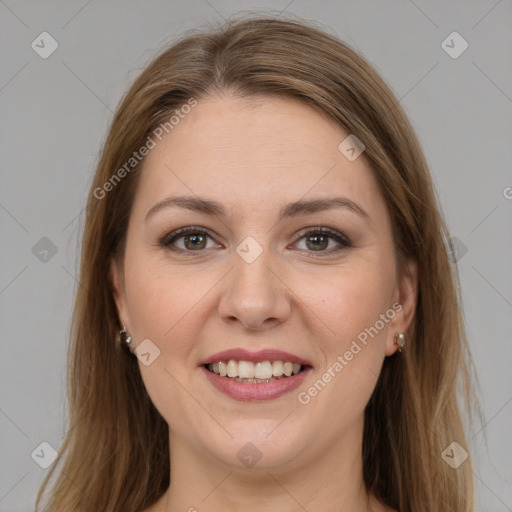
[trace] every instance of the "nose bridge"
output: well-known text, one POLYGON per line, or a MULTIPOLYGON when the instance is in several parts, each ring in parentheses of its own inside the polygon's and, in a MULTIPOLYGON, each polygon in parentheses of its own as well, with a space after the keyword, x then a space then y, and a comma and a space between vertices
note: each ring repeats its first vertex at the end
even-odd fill
POLYGON ((289 313, 289 303, 284 286, 276 276, 277 259, 271 250, 268 244, 262 245, 253 236, 248 236, 237 246, 232 258, 232 270, 229 274, 220 302, 219 311, 222 316, 227 319, 237 319, 248 328, 257 329, 270 319, 279 322, 283 321, 289 313))

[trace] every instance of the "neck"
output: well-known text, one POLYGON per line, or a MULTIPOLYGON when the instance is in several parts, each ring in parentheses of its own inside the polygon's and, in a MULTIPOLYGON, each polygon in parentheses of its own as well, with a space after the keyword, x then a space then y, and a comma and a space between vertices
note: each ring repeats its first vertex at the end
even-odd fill
POLYGON ((148 512, 198 511, 203 509, 254 512, 264 509, 269 512, 290 512, 302 509, 311 512, 329 511, 344 512, 380 512, 387 509, 367 494, 363 480, 362 455, 362 418, 353 430, 333 444, 323 453, 316 452, 314 458, 300 454, 287 464, 270 467, 258 464, 248 470, 220 464, 218 460, 193 447, 185 440, 170 433, 171 469, 171 485, 163 497, 148 512))

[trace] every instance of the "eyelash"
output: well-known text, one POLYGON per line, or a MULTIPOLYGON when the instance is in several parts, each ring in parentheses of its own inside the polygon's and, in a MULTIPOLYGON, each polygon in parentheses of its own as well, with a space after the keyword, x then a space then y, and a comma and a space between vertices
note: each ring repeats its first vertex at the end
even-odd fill
MULTIPOLYGON (((344 235, 333 229, 326 227, 314 227, 302 233, 296 243, 305 238, 316 235, 327 236, 339 243, 342 247, 332 248, 328 250, 316 251, 307 251, 313 253, 322 253, 328 255, 335 253, 337 253, 342 250, 353 247, 353 245, 349 239, 344 235)), ((201 235, 205 235, 212 239, 213 238, 208 232, 201 228, 193 226, 179 229, 167 234, 160 239, 160 245, 175 253, 204 253, 207 249, 200 249, 196 251, 179 249, 175 247, 171 249, 171 244, 187 235, 197 234, 201 235)))

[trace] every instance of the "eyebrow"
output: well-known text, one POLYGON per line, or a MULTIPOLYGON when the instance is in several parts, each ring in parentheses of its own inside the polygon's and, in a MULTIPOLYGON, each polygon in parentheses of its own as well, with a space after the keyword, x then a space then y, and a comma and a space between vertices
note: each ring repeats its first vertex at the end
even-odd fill
MULTIPOLYGON (((337 208, 345 208, 359 215, 369 222, 371 221, 370 217, 366 211, 354 202, 347 198, 339 197, 333 197, 329 198, 324 198, 308 200, 301 200, 284 205, 280 210, 278 220, 321 212, 337 208)), ((201 197, 195 196, 177 196, 175 197, 169 197, 155 204, 147 213, 145 217, 146 221, 159 211, 172 207, 177 207, 212 216, 223 217, 227 216, 226 210, 222 204, 216 201, 201 197)))

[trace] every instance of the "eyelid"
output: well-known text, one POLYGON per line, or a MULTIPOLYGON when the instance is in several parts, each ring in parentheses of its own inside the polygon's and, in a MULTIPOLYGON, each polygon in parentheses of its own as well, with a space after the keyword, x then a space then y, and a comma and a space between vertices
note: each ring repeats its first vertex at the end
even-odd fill
MULTIPOLYGON (((292 245, 296 244, 308 235, 319 234, 329 237, 337 242, 340 247, 330 249, 325 251, 306 251, 313 254, 316 252, 320 255, 329 255, 337 252, 343 249, 354 247, 350 239, 343 233, 334 228, 323 225, 321 226, 311 226, 301 229, 295 236, 296 240, 292 245)), ((172 243, 181 238, 190 234, 201 234, 209 237, 218 244, 214 235, 206 228, 198 226, 187 226, 170 232, 160 238, 160 245, 168 249, 173 252, 180 253, 196 253, 200 254, 206 252, 208 249, 201 249, 196 251, 179 249, 175 247, 171 249, 170 247, 172 243)))
MULTIPOLYGON (((171 243, 178 239, 191 234, 203 234, 208 236, 217 243, 212 233, 206 228, 198 226, 188 226, 171 231, 160 238, 160 244, 166 247, 170 246, 171 243)), ((193 251, 184 251, 176 248, 176 252, 195 252, 193 251)))
POLYGON ((353 246, 353 245, 349 237, 342 232, 334 228, 329 227, 324 225, 325 226, 312 226, 304 228, 296 234, 299 240, 311 233, 320 233, 324 235, 328 235, 332 238, 338 241, 340 244, 348 246, 353 246))

